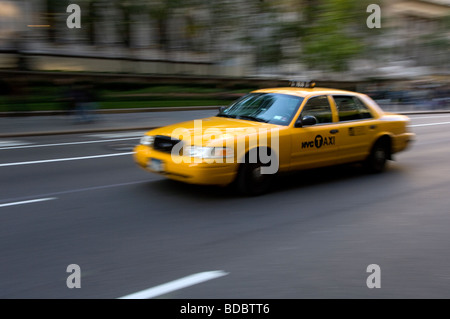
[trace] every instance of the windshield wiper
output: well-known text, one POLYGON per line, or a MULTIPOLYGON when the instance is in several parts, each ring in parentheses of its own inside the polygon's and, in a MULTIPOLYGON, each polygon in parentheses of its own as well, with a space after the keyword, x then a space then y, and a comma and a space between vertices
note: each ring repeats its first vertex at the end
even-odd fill
POLYGON ((261 118, 245 115, 241 115, 236 118, 238 119, 250 120, 254 121, 267 123, 270 121, 261 118))
POLYGON ((219 117, 234 118, 236 118, 236 115, 231 115, 223 114, 219 114, 215 116, 219 117))

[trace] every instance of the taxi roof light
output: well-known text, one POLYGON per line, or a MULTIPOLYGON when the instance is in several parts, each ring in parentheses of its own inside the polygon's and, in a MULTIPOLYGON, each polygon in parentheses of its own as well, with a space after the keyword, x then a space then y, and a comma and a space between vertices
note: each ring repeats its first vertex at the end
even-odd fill
POLYGON ((308 88, 314 88, 316 85, 315 81, 301 81, 292 80, 290 81, 290 85, 291 87, 308 88))

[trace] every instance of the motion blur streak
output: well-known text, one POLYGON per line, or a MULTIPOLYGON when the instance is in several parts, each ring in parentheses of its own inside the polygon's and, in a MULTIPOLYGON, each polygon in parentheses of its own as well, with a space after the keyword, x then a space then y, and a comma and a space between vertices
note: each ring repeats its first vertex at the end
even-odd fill
POLYGON ((137 137, 133 137, 135 138, 127 138, 113 139, 109 139, 93 141, 70 142, 64 143, 47 144, 35 145, 14 146, 4 147, 0 147, 0 150, 18 149, 29 148, 51 147, 57 146, 74 145, 88 144, 99 143, 103 143, 120 141, 131 140, 135 140, 139 138, 137 137))

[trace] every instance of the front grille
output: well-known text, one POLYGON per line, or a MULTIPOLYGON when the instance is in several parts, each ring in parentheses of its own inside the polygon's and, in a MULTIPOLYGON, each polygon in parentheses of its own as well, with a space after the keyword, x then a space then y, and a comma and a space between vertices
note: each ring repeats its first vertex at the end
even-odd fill
MULTIPOLYGON (((167 153, 171 153, 173 148, 176 144, 181 143, 181 140, 175 139, 170 138, 172 137, 164 136, 158 136, 160 135, 156 136, 154 141, 153 148, 158 151, 167 153)), ((181 152, 181 147, 180 150, 181 152)))

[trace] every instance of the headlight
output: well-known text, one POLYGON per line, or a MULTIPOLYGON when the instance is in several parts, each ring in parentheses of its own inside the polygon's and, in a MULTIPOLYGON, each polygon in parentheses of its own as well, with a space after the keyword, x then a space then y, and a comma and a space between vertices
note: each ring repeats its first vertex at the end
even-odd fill
POLYGON ((140 141, 140 144, 148 146, 152 146, 154 142, 155 137, 154 136, 150 136, 146 135, 142 137, 140 141))
POLYGON ((198 158, 211 159, 218 158, 233 157, 233 149, 229 148, 217 147, 210 147, 190 146, 186 146, 183 150, 183 154, 186 156, 194 157, 198 158))

